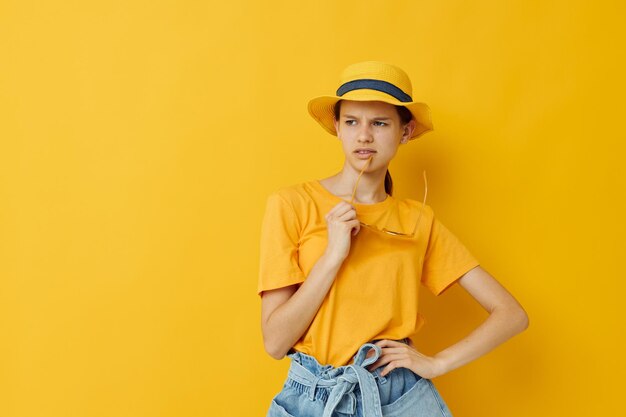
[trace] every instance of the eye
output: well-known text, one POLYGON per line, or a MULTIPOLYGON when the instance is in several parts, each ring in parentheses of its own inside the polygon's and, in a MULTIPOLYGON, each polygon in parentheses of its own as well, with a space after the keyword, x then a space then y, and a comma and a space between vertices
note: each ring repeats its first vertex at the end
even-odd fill
POLYGON ((346 119, 345 122, 345 124, 351 126, 355 124, 356 122, 356 120, 352 119, 346 119))
POLYGON ((380 121, 375 121, 373 124, 376 126, 386 126, 387 124, 386 122, 380 121))

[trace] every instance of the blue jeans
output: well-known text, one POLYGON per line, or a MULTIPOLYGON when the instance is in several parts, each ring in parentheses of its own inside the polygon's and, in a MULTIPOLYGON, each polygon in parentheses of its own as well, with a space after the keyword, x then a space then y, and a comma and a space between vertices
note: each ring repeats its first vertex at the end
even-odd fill
MULTIPOLYGON (((365 368, 377 360, 382 350, 371 342, 361 345, 352 364, 339 367, 328 365, 320 365, 314 357, 300 352, 290 353, 291 363, 287 379, 281 391, 273 399, 266 417, 341 417, 345 416, 368 417, 453 417, 431 380, 423 378, 406 368, 396 368, 384 377, 380 375, 384 366, 370 372, 365 368), (373 356, 366 358, 367 352, 371 349, 376 349, 373 356)), ((405 338, 401 342, 408 343, 405 338)))

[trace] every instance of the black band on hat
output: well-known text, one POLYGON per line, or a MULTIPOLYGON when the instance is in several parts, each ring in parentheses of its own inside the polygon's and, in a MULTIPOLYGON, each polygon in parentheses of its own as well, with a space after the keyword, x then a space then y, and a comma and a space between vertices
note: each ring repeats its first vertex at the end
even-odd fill
POLYGON ((383 92, 392 96, 401 102, 412 102, 412 98, 407 94, 395 85, 385 81, 372 79, 360 79, 347 82, 340 86, 336 93, 339 97, 350 91, 361 89, 369 89, 383 92))

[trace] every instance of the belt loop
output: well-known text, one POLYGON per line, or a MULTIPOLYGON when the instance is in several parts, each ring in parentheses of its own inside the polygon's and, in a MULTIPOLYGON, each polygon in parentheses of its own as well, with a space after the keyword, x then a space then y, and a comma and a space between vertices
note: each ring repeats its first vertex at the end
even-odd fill
POLYGON ((383 368, 382 366, 378 368, 374 371, 374 372, 376 376, 379 380, 381 385, 386 383, 387 381, 387 377, 381 375, 381 372, 383 368))
POLYGON ((314 401, 315 399, 315 394, 316 388, 318 383, 321 378, 321 376, 317 376, 310 388, 309 399, 310 401, 314 401))

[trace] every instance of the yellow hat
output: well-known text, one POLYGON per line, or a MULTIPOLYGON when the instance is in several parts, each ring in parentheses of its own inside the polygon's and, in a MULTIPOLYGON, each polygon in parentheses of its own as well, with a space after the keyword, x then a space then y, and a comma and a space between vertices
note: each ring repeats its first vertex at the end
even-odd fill
POLYGON ((410 79, 404 71, 394 65, 375 61, 367 61, 348 66, 342 73, 340 79, 340 84, 335 96, 323 96, 312 99, 308 104, 308 110, 312 117, 319 122, 322 127, 331 134, 336 135, 334 123, 334 105, 340 100, 365 101, 380 101, 399 106, 404 106, 411 112, 416 123, 416 127, 410 139, 414 139, 427 132, 433 130, 429 106, 424 103, 412 101, 412 87, 410 79))

